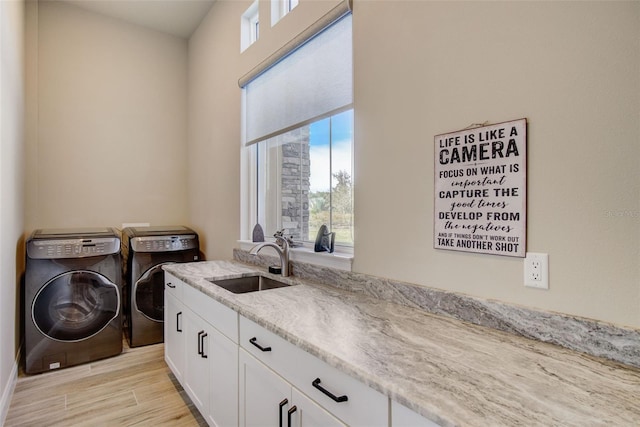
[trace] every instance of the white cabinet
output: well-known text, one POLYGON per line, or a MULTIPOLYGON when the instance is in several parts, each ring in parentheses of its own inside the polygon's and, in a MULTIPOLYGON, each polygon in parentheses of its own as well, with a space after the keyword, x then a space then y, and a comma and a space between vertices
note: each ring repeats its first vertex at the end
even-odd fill
POLYGON ((209 358, 211 352, 210 347, 211 337, 213 328, 198 316, 189 310, 186 311, 184 326, 185 336, 185 365, 182 385, 194 404, 205 418, 209 413, 209 393, 211 381, 210 363, 209 358))
POLYGON ((164 298, 165 304, 164 311, 165 315, 164 330, 164 342, 165 360, 178 381, 182 382, 183 376, 185 354, 184 349, 185 338, 184 331, 184 309, 182 304, 177 295, 176 288, 181 284, 175 280, 166 280, 165 285, 165 293, 164 298))
POLYGON ((439 427, 439 425, 434 422, 423 417, 419 414, 404 406, 392 400, 391 413, 391 427, 439 427))
POLYGON ((267 426, 290 427, 342 427, 347 426, 303 394, 288 382, 245 351, 240 350, 240 426, 247 427, 260 427, 267 426))
POLYGON ((241 349, 239 358, 240 376, 240 426, 247 427, 277 426, 282 427, 287 424, 281 420, 286 417, 291 399, 291 386, 286 381, 255 359, 245 351, 241 349))
POLYGON ((293 406, 290 410, 292 413, 290 417, 291 421, 290 426, 301 427, 342 427, 346 425, 332 415, 327 411, 296 389, 292 387, 292 398, 293 406))
POLYGON ((238 426, 238 326, 237 313, 231 310, 166 272, 165 277, 165 360, 172 371, 209 425, 221 427, 238 426))
POLYGON ((232 341, 218 331, 213 329, 210 336, 209 354, 210 362, 210 373, 211 385, 209 399, 209 413, 207 420, 210 425, 216 425, 219 427, 234 427, 238 426, 238 355, 239 349, 237 343, 232 341))
MULTIPOLYGON (((264 390, 274 388, 278 381, 268 379, 275 377, 291 387, 291 397, 287 412, 295 406, 297 411, 292 413, 292 426, 307 425, 344 425, 374 427, 388 427, 389 418, 387 397, 332 367, 324 362, 244 317, 240 317, 240 388, 241 426, 266 425, 280 425, 270 421, 259 424, 251 424, 254 401, 258 398, 253 390, 268 393, 264 390), (260 371, 259 366, 273 375, 260 371)), ((273 408, 286 397, 268 392, 272 401, 255 403, 257 408, 263 409, 261 405, 265 405, 264 411, 273 414, 279 414, 273 408)), ((287 421, 282 426, 290 427, 287 421)), ((267 399, 266 395, 261 398, 267 399)))
POLYGON ((389 401, 386 396, 349 376, 218 302, 170 274, 165 272, 165 360, 209 425, 219 427, 235 426, 326 427, 362 426, 367 427, 389 427, 389 401))

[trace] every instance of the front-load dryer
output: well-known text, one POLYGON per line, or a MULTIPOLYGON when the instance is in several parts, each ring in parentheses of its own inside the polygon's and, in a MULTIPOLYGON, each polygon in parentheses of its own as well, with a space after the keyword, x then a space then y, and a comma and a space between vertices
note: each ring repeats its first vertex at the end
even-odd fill
POLYGON ((172 263, 193 262, 199 260, 199 240, 196 232, 184 226, 156 226, 152 227, 128 227, 123 229, 122 252, 123 256, 126 260, 124 268, 125 284, 125 333, 131 347, 159 343, 164 341, 164 272, 161 265, 172 263))
POLYGON ((94 228, 90 229, 69 229, 35 230, 26 242, 25 307, 24 313, 26 368, 26 373, 37 373, 79 364, 116 355, 122 353, 122 317, 121 302, 123 286, 121 258, 121 242, 118 231, 111 228, 94 228))

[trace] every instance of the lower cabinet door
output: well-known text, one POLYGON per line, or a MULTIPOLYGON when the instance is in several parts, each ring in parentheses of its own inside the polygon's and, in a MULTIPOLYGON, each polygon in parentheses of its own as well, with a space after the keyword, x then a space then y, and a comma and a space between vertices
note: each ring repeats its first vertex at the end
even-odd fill
POLYGON ((293 412, 285 425, 288 427, 343 427, 347 425, 343 423, 317 404, 293 387, 292 392, 293 407, 289 410, 293 412))
POLYGON ((185 365, 183 377, 183 387, 196 407, 204 417, 208 417, 210 400, 209 396, 210 386, 210 365, 209 361, 211 356, 210 346, 212 334, 210 325, 189 310, 185 310, 185 365))
POLYGON ((209 414, 207 418, 209 425, 220 427, 238 427, 238 345, 230 340, 221 333, 212 328, 210 338, 210 362, 211 382, 209 414))
POLYGON ((247 427, 345 427, 346 425, 295 388, 288 382, 244 350, 240 349, 239 359, 240 369, 240 426, 247 427))
POLYGON ((287 419, 288 411, 291 407, 291 385, 244 350, 240 349, 239 359, 240 417, 240 426, 249 427, 263 427, 274 426, 283 427, 287 426, 287 419))
POLYGON ((183 376, 185 352, 184 344, 185 340, 184 323, 184 306, 174 296, 165 291, 164 329, 165 345, 164 343, 165 361, 179 382, 183 382, 183 376))

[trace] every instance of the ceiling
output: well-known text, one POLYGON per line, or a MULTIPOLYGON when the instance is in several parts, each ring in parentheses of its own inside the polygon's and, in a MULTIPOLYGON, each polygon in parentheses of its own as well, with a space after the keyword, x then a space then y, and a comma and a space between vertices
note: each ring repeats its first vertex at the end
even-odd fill
POLYGON ((87 10, 127 21, 127 22, 149 28, 183 38, 189 38, 207 13, 215 0, 61 0, 67 3, 72 4, 87 10))

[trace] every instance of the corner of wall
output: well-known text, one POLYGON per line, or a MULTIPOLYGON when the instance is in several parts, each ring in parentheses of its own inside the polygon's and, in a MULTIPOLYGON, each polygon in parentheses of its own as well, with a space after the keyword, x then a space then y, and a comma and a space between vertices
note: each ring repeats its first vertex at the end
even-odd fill
POLYGON ((14 364, 7 382, 3 391, 2 396, 0 402, 0 425, 4 425, 10 406, 10 405, 17 381, 18 375, 18 370, 21 352, 21 350, 18 350, 14 364))

